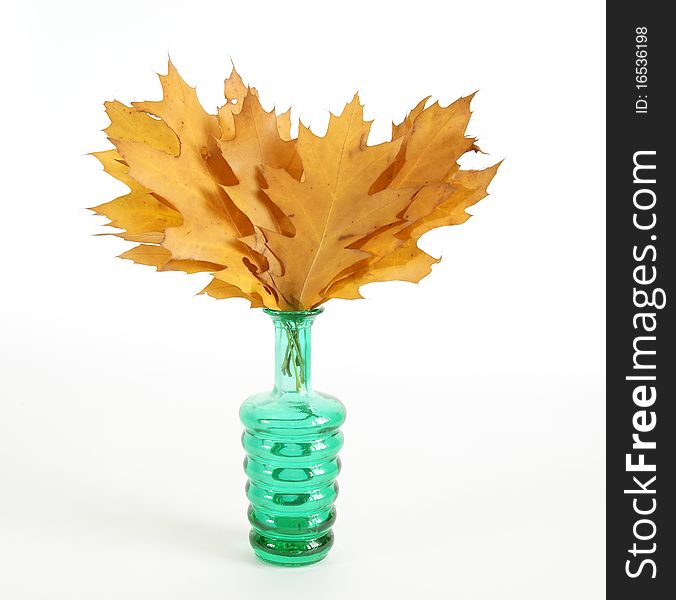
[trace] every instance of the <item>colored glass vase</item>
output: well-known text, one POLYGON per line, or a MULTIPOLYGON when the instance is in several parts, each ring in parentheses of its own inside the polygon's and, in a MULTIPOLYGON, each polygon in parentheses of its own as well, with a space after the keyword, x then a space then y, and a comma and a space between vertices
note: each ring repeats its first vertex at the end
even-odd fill
POLYGON ((273 390, 250 397, 240 407, 240 418, 245 428, 242 440, 246 452, 245 471, 248 477, 246 492, 250 503, 248 514, 251 525, 250 542, 257 556, 266 562, 286 566, 298 566, 314 563, 324 558, 332 547, 334 539, 332 529, 336 516, 334 504, 338 491, 336 479, 340 469, 338 454, 343 442, 342 434, 339 430, 345 419, 345 407, 336 397, 312 390, 311 382, 311 325, 322 309, 303 311, 276 311, 264 309, 272 318, 275 328, 275 381, 273 390))

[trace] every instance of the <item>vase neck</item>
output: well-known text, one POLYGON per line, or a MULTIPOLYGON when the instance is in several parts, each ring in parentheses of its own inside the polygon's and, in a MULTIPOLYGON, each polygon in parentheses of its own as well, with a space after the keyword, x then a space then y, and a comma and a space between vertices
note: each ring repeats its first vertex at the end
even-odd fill
POLYGON ((316 309, 308 311, 275 311, 266 309, 265 312, 271 316, 275 327, 275 391, 279 393, 286 393, 291 392, 304 394, 311 390, 311 327, 314 320, 323 309, 316 309))

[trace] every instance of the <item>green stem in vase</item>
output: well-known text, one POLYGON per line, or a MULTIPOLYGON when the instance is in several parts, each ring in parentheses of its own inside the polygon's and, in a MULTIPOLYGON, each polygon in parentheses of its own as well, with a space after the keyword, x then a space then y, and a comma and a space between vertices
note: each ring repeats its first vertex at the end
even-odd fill
POLYGON ((282 365, 282 372, 289 377, 291 376, 291 368, 293 368, 293 374, 296 384, 296 391, 299 391, 304 383, 304 370, 305 372, 304 358, 300 347, 299 332, 297 328, 296 329, 290 321, 283 323, 287 338, 287 345, 284 358, 282 365))

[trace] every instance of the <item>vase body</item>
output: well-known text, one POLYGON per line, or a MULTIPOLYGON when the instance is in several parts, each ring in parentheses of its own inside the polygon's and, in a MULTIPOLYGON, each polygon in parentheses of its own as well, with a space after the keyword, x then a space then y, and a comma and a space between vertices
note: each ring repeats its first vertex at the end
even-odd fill
POLYGON ((287 566, 299 566, 317 562, 327 555, 333 544, 332 528, 336 515, 334 503, 338 492, 336 478, 340 469, 338 454, 343 442, 342 434, 339 430, 345 419, 345 408, 337 398, 313 390, 311 384, 311 326, 320 309, 310 311, 286 312, 266 310, 275 324, 275 384, 272 391, 251 396, 240 407, 240 418, 244 426, 242 441, 246 454, 244 465, 248 479, 245 491, 250 502, 248 516, 251 524, 250 543, 257 556, 266 562, 287 566))

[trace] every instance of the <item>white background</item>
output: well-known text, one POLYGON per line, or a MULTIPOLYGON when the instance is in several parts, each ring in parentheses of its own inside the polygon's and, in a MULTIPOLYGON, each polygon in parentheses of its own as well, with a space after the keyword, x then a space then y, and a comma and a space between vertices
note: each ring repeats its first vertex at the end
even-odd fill
POLYGON ((535 1, 451 2, 326 2, 72 1, 17 3, 1 22, 2 292, 0 298, 0 599, 78 600, 368 598, 600 599, 604 593, 603 371, 604 296, 604 3, 574 0, 558 6, 535 1), (466 166, 507 159, 469 223, 435 232, 423 239, 424 249, 445 258, 422 284, 376 284, 365 289, 366 301, 332 301, 314 326, 315 387, 338 395, 348 407, 335 548, 324 562, 298 571, 272 568, 256 561, 248 547, 238 405, 248 394, 269 388, 272 378, 272 327, 267 316, 241 302, 194 297, 205 281, 198 276, 163 274, 114 258, 129 246, 120 240, 95 236, 102 222, 83 209, 125 192, 86 152, 108 148, 103 100, 159 99, 160 89, 154 72, 165 72, 168 53, 210 111, 222 102, 222 83, 233 59, 246 80, 259 88, 266 106, 288 107, 319 132, 358 88, 378 141, 421 97, 431 94, 445 103, 478 89, 470 131, 490 155, 466 161, 466 166))

